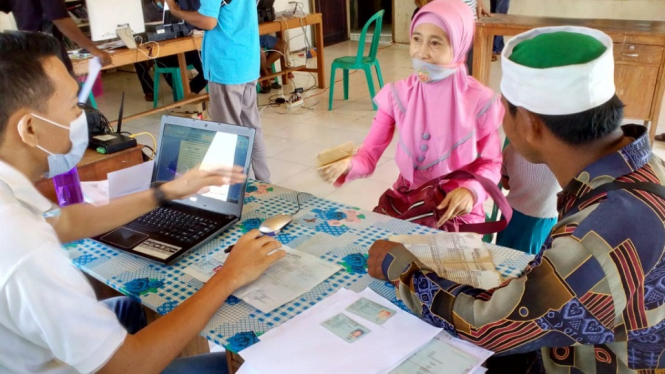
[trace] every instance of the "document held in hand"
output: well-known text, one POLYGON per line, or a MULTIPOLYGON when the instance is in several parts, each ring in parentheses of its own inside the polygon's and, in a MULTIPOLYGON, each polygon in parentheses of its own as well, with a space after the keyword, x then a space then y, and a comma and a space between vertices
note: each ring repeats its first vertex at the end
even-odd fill
POLYGON ((478 234, 470 233, 440 233, 429 235, 403 235, 390 237, 390 241, 401 243, 420 260, 440 276, 461 284, 467 284, 477 288, 488 289, 499 286, 502 281, 501 275, 496 269, 489 252, 478 234))

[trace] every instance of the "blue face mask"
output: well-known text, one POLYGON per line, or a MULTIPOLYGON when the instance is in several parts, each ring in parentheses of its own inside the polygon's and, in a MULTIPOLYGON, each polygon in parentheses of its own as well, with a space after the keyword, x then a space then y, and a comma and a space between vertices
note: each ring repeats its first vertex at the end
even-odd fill
POLYGON ((412 59, 413 67, 420 81, 426 83, 431 83, 440 81, 448 77, 457 71, 457 68, 452 68, 439 65, 431 64, 418 59, 412 59))
POLYGON ((64 126, 35 114, 33 116, 62 129, 69 131, 69 138, 71 142, 71 150, 66 154, 55 154, 38 145, 36 147, 48 154, 48 158, 49 170, 47 174, 48 178, 65 173, 74 168, 80 162, 87 147, 89 141, 87 117, 83 110, 80 116, 71 122, 69 127, 64 126))

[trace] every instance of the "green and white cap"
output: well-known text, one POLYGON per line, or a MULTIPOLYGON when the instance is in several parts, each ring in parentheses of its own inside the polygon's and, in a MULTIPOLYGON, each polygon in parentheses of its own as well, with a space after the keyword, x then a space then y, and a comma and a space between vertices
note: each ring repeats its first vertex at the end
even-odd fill
POLYGON ((578 113, 600 106, 612 98, 615 94, 614 71, 613 40, 606 34, 598 30, 582 27, 563 26, 538 28, 521 34, 511 39, 506 45, 502 54, 502 63, 503 75, 501 83, 501 91, 505 98, 516 106, 522 107, 534 113, 546 115, 562 115, 578 113))

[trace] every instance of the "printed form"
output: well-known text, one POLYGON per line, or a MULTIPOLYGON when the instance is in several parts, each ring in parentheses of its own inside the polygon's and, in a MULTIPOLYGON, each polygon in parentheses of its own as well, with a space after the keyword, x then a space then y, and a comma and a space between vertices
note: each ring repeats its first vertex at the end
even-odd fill
MULTIPOLYGON (((244 301, 263 312, 267 313, 293 300, 309 291, 341 269, 339 265, 325 261, 307 253, 285 246, 281 247, 286 253, 285 257, 275 263, 256 281, 236 291, 233 295, 244 301)), ((227 255, 222 253, 220 258, 218 253, 207 260, 200 261, 186 268, 184 272, 204 282, 210 279, 223 265, 227 255)))
POLYGON ((478 234, 470 233, 442 233, 430 235, 403 235, 390 237, 390 241, 401 243, 420 260, 439 275, 458 283, 471 285, 477 288, 488 289, 499 286, 502 281, 501 275, 496 269, 489 252, 478 234))

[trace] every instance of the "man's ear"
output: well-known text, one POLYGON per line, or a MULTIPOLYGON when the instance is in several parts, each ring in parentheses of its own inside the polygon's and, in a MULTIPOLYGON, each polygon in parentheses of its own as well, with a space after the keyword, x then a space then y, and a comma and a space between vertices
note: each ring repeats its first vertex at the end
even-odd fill
MULTIPOLYGON (((10 116, 9 124, 18 123, 17 127, 19 136, 23 141, 26 144, 35 148, 38 144, 38 139, 34 127, 35 119, 32 115, 24 113, 25 114, 17 114, 11 117, 10 116)), ((12 131, 10 126, 7 131, 12 131)))
POLYGON ((523 129, 526 141, 533 146, 537 146, 541 142, 543 134, 543 128, 544 124, 539 116, 529 111, 522 107, 519 107, 517 115, 521 117, 521 123, 525 125, 523 129))

